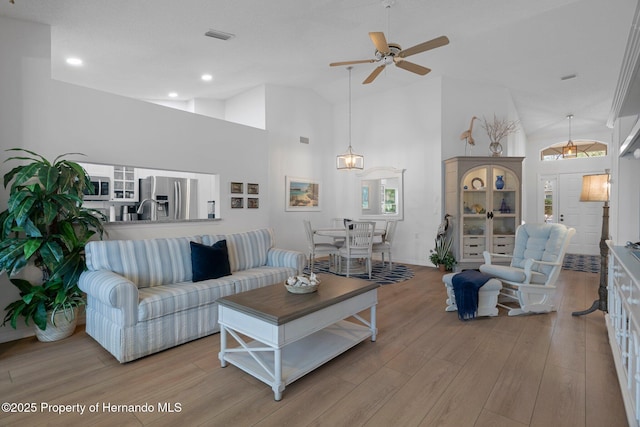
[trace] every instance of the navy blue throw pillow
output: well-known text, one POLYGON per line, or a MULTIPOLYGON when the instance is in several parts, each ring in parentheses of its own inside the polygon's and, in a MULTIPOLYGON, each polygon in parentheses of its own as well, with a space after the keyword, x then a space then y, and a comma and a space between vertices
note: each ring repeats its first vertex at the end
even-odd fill
POLYGON ((194 242, 190 242, 192 267, 192 281, 195 282, 227 276, 231 274, 226 240, 221 240, 210 246, 201 244, 194 242))

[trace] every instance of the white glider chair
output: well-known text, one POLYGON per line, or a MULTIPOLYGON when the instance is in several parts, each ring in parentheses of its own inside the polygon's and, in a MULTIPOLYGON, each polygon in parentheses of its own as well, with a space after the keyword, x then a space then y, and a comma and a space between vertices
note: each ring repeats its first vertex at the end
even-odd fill
POLYGON ((308 219, 303 220, 308 243, 309 257, 309 262, 308 266, 310 272, 313 272, 315 257, 319 255, 322 256, 329 255, 329 268, 331 268, 332 262, 335 256, 339 254, 338 247, 331 243, 327 243, 315 242, 315 235, 312 228, 311 223, 308 219))
POLYGON ((339 271, 343 271, 341 262, 343 258, 347 259, 346 277, 350 277, 350 272, 351 260, 356 259, 365 259, 366 261, 369 278, 371 279, 372 267, 372 249, 375 226, 375 222, 357 221, 346 221, 346 238, 345 245, 339 249, 339 271))
POLYGON ((491 275, 502 282, 503 287, 500 293, 502 299, 517 303, 517 307, 509 306, 498 302, 498 306, 508 309, 508 315, 513 316, 528 313, 545 313, 557 310, 553 304, 556 288, 555 283, 561 270, 564 256, 570 240, 575 233, 575 229, 567 227, 561 224, 548 224, 524 224, 517 227, 513 255, 491 254, 487 250, 483 252, 485 263, 479 267, 481 272, 491 275), (512 259, 510 265, 492 264, 492 258, 507 257, 512 259))
POLYGON ((392 257, 391 253, 392 249, 392 243, 395 235, 395 231, 397 226, 397 221, 394 220, 386 222, 386 230, 381 243, 374 243, 372 249, 372 253, 380 253, 382 258, 382 262, 384 266, 385 260, 385 252, 388 256, 389 264, 389 270, 392 270, 392 257))

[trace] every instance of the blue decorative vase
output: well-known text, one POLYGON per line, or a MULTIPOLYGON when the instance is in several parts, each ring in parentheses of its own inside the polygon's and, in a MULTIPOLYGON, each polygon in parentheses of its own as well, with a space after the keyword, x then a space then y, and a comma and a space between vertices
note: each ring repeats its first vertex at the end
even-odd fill
POLYGON ((503 198, 501 203, 500 210, 501 213, 509 213, 510 210, 506 204, 506 202, 504 198, 503 198))
POLYGON ((503 176, 502 175, 498 175, 495 183, 496 189, 500 190, 504 188, 504 183, 503 176))

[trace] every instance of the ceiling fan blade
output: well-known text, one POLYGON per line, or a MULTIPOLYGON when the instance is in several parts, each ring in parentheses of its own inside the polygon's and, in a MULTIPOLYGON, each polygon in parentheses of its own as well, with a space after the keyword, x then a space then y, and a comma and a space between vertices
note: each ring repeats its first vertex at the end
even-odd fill
POLYGON ((376 67, 372 73, 363 81, 363 84, 368 84, 372 82, 382 71, 385 67, 385 65, 381 65, 377 67, 376 67))
POLYGON ((333 67, 334 66, 340 66, 357 64, 368 63, 372 63, 376 61, 373 59, 369 59, 367 60, 363 60, 347 61, 330 63, 329 65, 333 67))
POLYGON ((395 65, 401 68, 414 73, 421 75, 425 75, 431 71, 431 69, 422 66, 405 60, 400 60, 395 62, 395 65))
POLYGON ((445 36, 441 36, 439 37, 419 44, 409 48, 405 49, 398 53, 398 56, 402 58, 417 54, 422 52, 443 46, 449 44, 449 39, 445 36))
POLYGON ((384 34, 383 32, 370 32, 369 35, 373 43, 378 51, 384 54, 390 54, 390 49, 384 34))

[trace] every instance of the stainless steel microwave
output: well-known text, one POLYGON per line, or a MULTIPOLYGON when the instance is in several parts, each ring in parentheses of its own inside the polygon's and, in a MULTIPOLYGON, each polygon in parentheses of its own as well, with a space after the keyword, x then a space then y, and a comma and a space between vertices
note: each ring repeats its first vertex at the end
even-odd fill
POLYGON ((110 200, 111 181, 110 178, 106 177, 91 176, 91 184, 93 188, 93 194, 88 194, 91 192, 87 189, 85 189, 84 194, 84 201, 106 201, 110 200))

